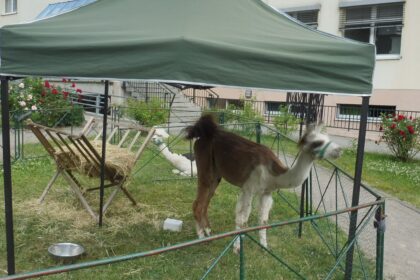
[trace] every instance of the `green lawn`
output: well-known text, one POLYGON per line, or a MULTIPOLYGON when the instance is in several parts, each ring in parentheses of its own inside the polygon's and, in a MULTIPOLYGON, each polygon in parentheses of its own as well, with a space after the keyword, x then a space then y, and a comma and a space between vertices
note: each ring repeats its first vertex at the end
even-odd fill
MULTIPOLYGON (((48 255, 47 249, 50 244, 58 242, 74 242, 82 244, 88 253, 78 262, 149 250, 190 240, 196 238, 191 209, 191 204, 195 197, 196 179, 181 180, 170 172, 172 168, 163 158, 153 156, 156 152, 152 149, 147 151, 136 168, 137 172, 128 185, 138 203, 134 208, 123 195, 119 194, 111 206, 105 218, 105 224, 101 229, 96 225, 71 192, 65 182, 60 179, 49 193, 44 204, 38 205, 37 199, 55 170, 55 166, 47 156, 18 162, 13 165, 14 211, 16 258, 17 272, 36 270, 60 264, 48 255), (162 223, 168 217, 184 220, 183 230, 179 233, 162 231, 162 223)), ((175 251, 162 255, 48 277, 50 279, 199 279, 214 260, 231 240, 230 238, 175 251)), ((270 230, 268 236, 270 248, 279 256, 309 279, 319 279, 324 278, 335 262, 335 258, 326 247, 317 233, 310 224, 305 223, 303 239, 296 236, 297 225, 292 225, 270 230)), ((247 239, 245 246, 246 275, 248 279, 296 279, 295 275, 247 239)), ((239 189, 223 182, 212 201, 209 212, 214 234, 234 229, 234 211, 239 189)), ((230 249, 226 255, 210 274, 208 279, 239 279, 239 258, 230 249)), ((284 203, 279 196, 275 195, 273 208, 270 218, 271 222, 295 218, 299 215, 284 203)), ((6 273, 6 250, 4 229, 0 234, 0 275, 6 273)), ((26 157, 45 154, 39 144, 25 146, 26 157)), ((374 262, 366 257, 360 256, 369 274, 373 279, 374 262)), ((325 232, 332 226, 328 220, 317 221, 320 230, 325 232)), ((360 279, 361 272, 359 261, 355 261, 354 275, 355 279, 360 279)), ((346 241, 344 232, 338 231, 339 246, 346 241)), ((88 200, 97 205, 97 193, 91 193, 88 200)), ((255 226, 257 219, 254 210, 248 223, 255 226)), ((283 192, 290 201, 298 201, 293 193, 283 192)), ((84 183, 98 185, 98 179, 83 179, 84 183)), ((344 274, 340 270, 331 278, 342 279, 344 274)), ((179 146, 180 151, 189 147, 187 142, 179 146)), ((4 214, 0 218, 0 228, 4 228, 4 214)), ((1 203, 0 212, 4 213, 4 204, 1 203)), ((0 192, 0 200, 3 201, 3 192, 0 192)))
MULTIPOLYGON (((364 156, 363 175, 362 180, 371 186, 387 193, 388 195, 393 196, 410 203, 420 209, 420 160, 413 160, 409 162, 401 162, 390 155, 371 153, 366 152, 364 156)), ((342 157, 335 161, 335 163, 350 174, 354 174, 355 162, 355 152, 348 148, 343 154, 342 157)))

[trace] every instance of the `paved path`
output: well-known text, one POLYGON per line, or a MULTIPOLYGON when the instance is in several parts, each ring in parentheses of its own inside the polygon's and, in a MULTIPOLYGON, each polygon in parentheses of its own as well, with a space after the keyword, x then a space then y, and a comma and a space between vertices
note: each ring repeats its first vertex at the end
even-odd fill
MULTIPOLYGON (((387 216, 386 221, 384 272, 386 279, 405 280, 416 280, 420 279, 420 210, 413 206, 378 190, 374 190, 379 194, 386 199, 386 212, 387 216)), ((373 227, 368 227, 367 231, 360 238, 360 244, 367 255, 374 256, 375 239, 373 239, 374 231, 373 227)), ((373 140, 366 140, 365 151, 390 154, 389 150, 385 143, 376 144, 373 140)), ((353 144, 353 138, 330 135, 331 139, 343 147, 351 147, 353 144)), ((361 190, 360 203, 372 201, 372 196, 366 191, 361 190)), ((319 166, 321 181, 327 182, 330 172, 319 166)), ((335 196, 327 194, 325 198, 327 205, 331 203, 335 203, 335 196)), ((341 219, 340 224, 343 230, 347 230, 348 224, 348 219, 341 219)), ((352 186, 351 183, 344 186, 348 197, 351 197, 351 190, 352 186)), ((319 196, 314 193, 314 199, 319 201, 319 196)), ((342 199, 339 203, 340 208, 344 208, 342 199)), ((417 154, 415 158, 420 159, 420 154, 417 154)))
MULTIPOLYGON (((406 280, 415 280, 420 279, 420 210, 408 204, 390 196, 380 191, 374 190, 379 194, 386 199, 385 207, 387 216, 386 221, 385 243, 384 270, 385 279, 406 280)), ((359 243, 365 254, 370 257, 375 257, 376 253, 376 230, 370 222, 359 238, 359 243)), ((327 210, 334 210, 336 201, 334 188, 330 188, 325 195, 324 198, 327 210)), ((318 174, 323 185, 326 185, 331 175, 331 171, 319 166, 317 166, 318 174)), ((342 181, 343 187, 347 197, 348 205, 351 203, 352 189, 352 181, 344 178, 342 181)), ((360 195, 360 204, 375 201, 374 197, 365 190, 362 189, 360 195)), ((339 217, 339 225, 346 233, 348 230, 349 219, 346 214, 339 217)), ((338 204, 338 208, 342 209, 346 207, 344 198, 339 193, 338 204)), ((320 192, 314 192, 314 202, 320 201, 320 192)), ((360 219, 366 211, 359 211, 359 219, 360 219)))
MULTIPOLYGON (((386 279, 407 280, 416 280, 420 278, 420 210, 386 194, 381 195, 386 198, 386 212, 387 216, 386 221, 387 226, 385 236, 385 254, 384 267, 386 279)), ((366 255, 373 257, 375 254, 376 238, 375 229, 369 224, 366 231, 360 237, 360 243, 359 243, 366 255)), ((366 146, 366 151, 379 152, 389 152, 384 144, 377 145, 372 141, 367 141, 366 146)), ((326 210, 334 209, 336 200, 333 192, 328 192, 325 197, 326 210)), ((318 166, 319 177, 323 185, 327 183, 330 177, 331 171, 318 166)), ((348 138, 339 136, 330 137, 343 146, 347 147, 352 145, 352 140, 348 138)), ((351 180, 344 184, 344 192, 350 201, 351 200, 352 184, 351 180)), ((360 203, 374 201, 371 195, 365 191, 361 191, 360 203)), ((344 215, 339 220, 340 225, 346 232, 348 224, 348 217, 344 215)), ((25 132, 25 142, 37 142, 36 138, 28 132, 25 132)), ((339 201, 339 209, 345 208, 345 201, 341 198, 339 201)), ((320 195, 315 192, 314 199, 315 201, 319 200, 320 195)), ((2 149, 0 154, 2 162, 2 149)))

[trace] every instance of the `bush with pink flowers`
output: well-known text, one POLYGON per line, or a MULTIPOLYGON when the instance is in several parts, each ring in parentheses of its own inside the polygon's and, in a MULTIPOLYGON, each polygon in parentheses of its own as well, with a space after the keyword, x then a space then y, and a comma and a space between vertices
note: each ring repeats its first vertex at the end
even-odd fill
POLYGON ((27 78, 22 81, 10 85, 10 113, 17 118, 22 115, 31 112, 31 119, 36 122, 48 126, 60 126, 79 125, 83 123, 84 119, 83 109, 81 106, 75 105, 69 96, 80 96, 81 90, 76 88, 75 84, 69 80, 63 79, 63 83, 71 85, 70 89, 68 90, 54 85, 47 80, 43 80, 39 78, 27 78))
POLYGON ((382 121, 382 125, 380 129, 383 133, 382 138, 387 144, 389 148, 397 158, 403 161, 407 161, 415 156, 420 150, 420 119, 413 118, 412 116, 408 116, 401 114, 396 115, 394 114, 383 114, 381 117, 382 121))

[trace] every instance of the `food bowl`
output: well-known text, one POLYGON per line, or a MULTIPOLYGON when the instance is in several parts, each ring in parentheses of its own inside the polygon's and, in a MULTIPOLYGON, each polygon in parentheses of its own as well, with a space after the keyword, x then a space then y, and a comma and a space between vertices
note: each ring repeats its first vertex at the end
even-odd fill
POLYGON ((73 243, 57 243, 52 245, 48 248, 48 252, 54 257, 59 260, 66 261, 72 261, 80 257, 85 251, 84 249, 81 245, 73 243))

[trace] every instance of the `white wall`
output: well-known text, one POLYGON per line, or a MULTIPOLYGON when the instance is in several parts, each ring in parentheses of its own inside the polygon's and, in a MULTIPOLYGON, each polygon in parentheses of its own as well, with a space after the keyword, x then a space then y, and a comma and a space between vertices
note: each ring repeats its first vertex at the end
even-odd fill
POLYGON ((5 14, 5 0, 0 0, 0 26, 6 25, 26 22, 34 20, 39 13, 45 8, 46 8, 48 4, 62 2, 66 0, 17 0, 17 13, 11 14, 5 14))
MULTIPOLYGON (((382 105, 396 105, 400 109, 420 111, 420 36, 420 0, 406 0, 405 5, 404 26, 402 31, 401 54, 401 58, 393 60, 383 60, 377 59, 373 82, 374 88, 374 93, 370 103, 382 105)), ((318 29, 332 34, 341 36, 339 29, 339 4, 342 0, 265 0, 266 3, 278 9, 302 7, 320 4, 321 6, 318 19, 319 23, 318 29)), ((359 99, 352 98, 328 97, 329 103, 342 102, 360 103, 359 99)))

